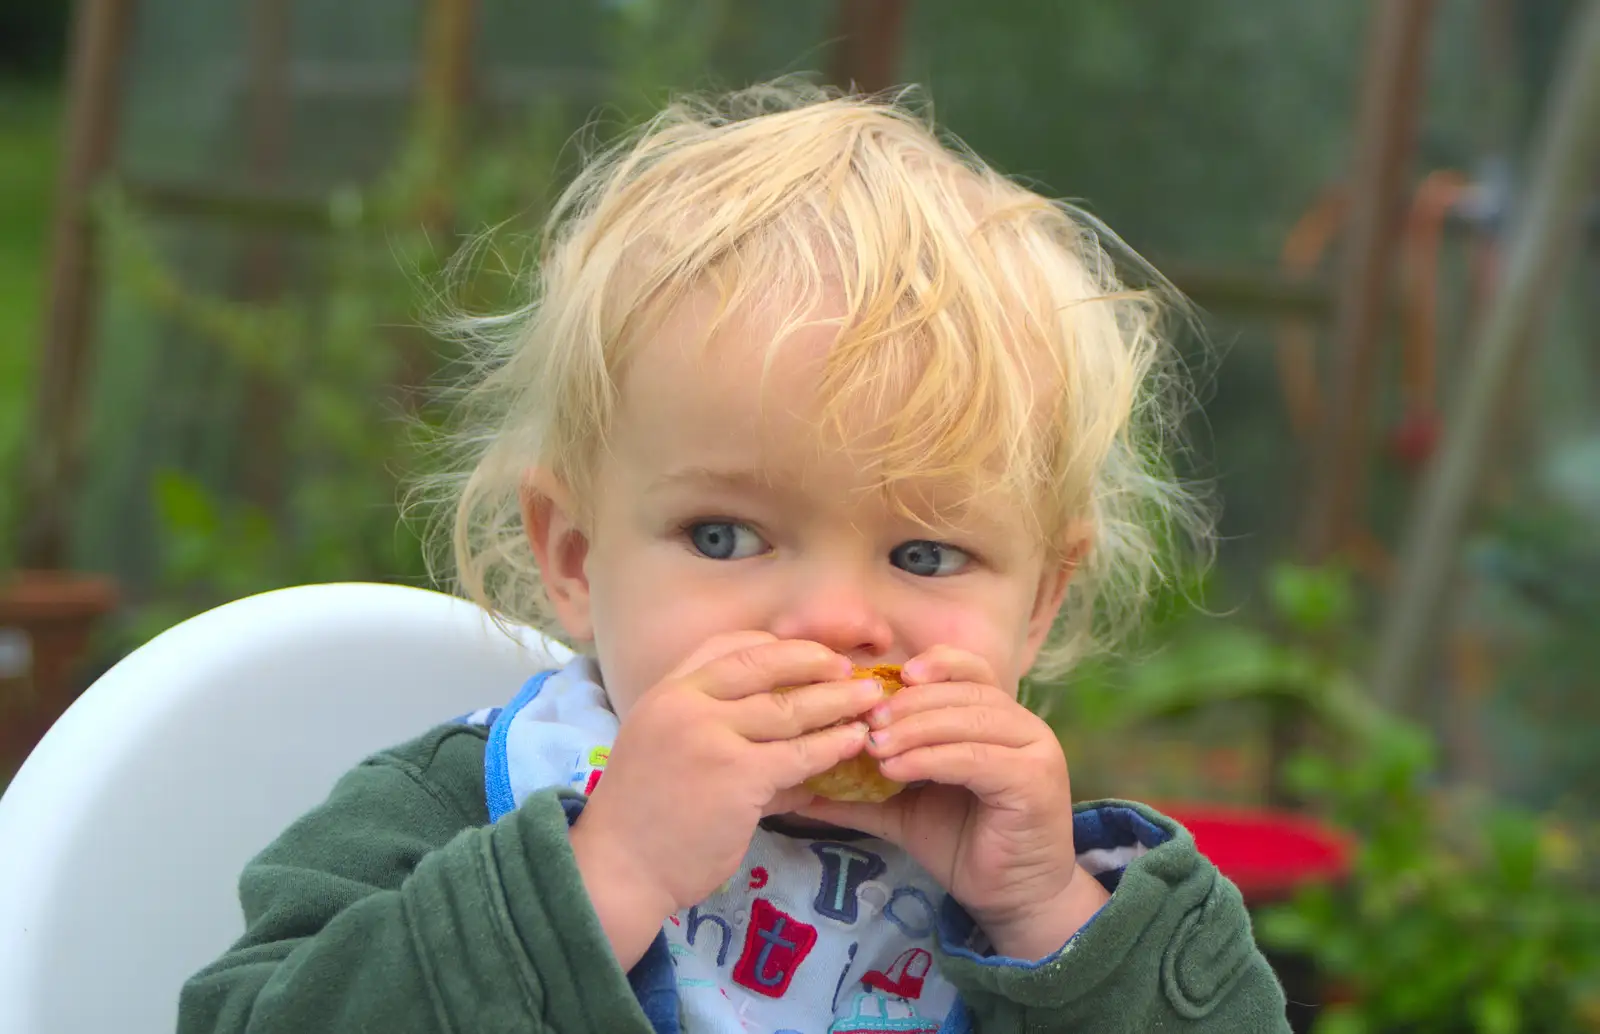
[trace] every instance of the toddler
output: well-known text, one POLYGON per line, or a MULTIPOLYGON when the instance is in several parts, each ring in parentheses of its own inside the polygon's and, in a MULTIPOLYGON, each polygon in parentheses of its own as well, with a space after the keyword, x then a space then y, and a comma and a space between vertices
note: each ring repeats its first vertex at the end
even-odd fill
POLYGON ((1255 944, 1240 896, 1171 820, 1131 802, 1073 803, 1064 751, 1049 726, 1017 701, 1024 675, 1060 673, 1087 645, 1093 614, 1130 613, 1153 577, 1156 532, 1188 511, 1161 461, 1161 379, 1169 361, 1157 298, 1119 284, 1099 229, 945 143, 904 106, 779 83, 709 103, 679 102, 584 170, 554 208, 531 303, 507 317, 468 324, 492 351, 469 408, 473 454, 457 487, 452 549, 459 586, 498 617, 547 630, 580 648, 577 660, 507 691, 508 699, 367 760, 251 863, 240 880, 246 935, 184 988, 179 1029, 194 1034, 330 1031, 851 1034, 855 1032, 1286 1031, 1282 992, 1255 944), (844 760, 865 755, 905 790, 878 804, 823 800, 804 784, 844 760), (851 669, 901 665, 897 694, 851 669))

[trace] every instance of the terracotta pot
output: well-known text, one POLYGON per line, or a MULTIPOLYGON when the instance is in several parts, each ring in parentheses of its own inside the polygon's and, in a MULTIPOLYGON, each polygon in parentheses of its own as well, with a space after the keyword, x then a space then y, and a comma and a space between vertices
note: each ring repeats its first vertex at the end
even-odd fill
POLYGON ((0 774, 13 772, 83 688, 76 680, 95 626, 116 606, 118 595, 115 583, 107 578, 70 572, 20 571, 0 582, 0 774))

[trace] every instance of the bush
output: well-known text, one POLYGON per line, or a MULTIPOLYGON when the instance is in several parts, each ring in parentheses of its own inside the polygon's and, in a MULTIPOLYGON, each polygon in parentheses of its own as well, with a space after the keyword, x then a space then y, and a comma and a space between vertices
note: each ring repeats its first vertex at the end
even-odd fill
POLYGON ((1292 782, 1359 837, 1360 847, 1346 886, 1309 888, 1291 904, 1267 912, 1258 918, 1258 933, 1267 946, 1312 957, 1335 1000, 1321 1013, 1316 1034, 1360 1034, 1404 1031, 1419 1034, 1561 1034, 1595 1030, 1600 1017, 1600 900, 1582 878, 1577 836, 1564 825, 1465 793, 1450 795, 1428 788, 1433 749, 1422 733, 1396 723, 1354 756, 1304 755, 1292 766, 1292 782))

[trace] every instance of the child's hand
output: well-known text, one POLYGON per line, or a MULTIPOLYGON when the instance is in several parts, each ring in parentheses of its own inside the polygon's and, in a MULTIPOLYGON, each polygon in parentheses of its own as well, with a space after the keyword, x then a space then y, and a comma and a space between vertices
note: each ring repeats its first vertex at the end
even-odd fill
POLYGON ((972 914, 1002 955, 1037 960, 1059 949, 1107 899, 1107 893, 1075 860, 1071 790, 1066 762, 1057 737, 1047 724, 995 685, 994 674, 982 659, 954 648, 938 647, 903 666, 904 689, 872 711, 870 751, 887 777, 904 782, 928 781, 880 804, 851 804, 818 800, 801 814, 876 835, 902 846, 972 914))
POLYGON ((659 684, 643 694, 624 717, 605 772, 571 833, 574 854, 604 929, 625 969, 641 956, 668 916, 705 899, 738 870, 760 818, 802 807, 813 798, 799 784, 862 750, 867 732, 863 722, 829 727, 861 714, 883 697, 878 683, 851 679, 850 661, 819 644, 750 632, 713 637, 659 684), (782 695, 771 691, 788 685, 805 687, 782 695))

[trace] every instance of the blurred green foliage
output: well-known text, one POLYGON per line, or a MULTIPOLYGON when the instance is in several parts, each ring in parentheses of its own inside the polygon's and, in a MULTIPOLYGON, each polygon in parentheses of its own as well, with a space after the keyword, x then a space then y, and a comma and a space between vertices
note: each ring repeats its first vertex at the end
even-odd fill
MULTIPOLYGON (((429 581, 421 535, 434 515, 421 497, 417 509, 406 510, 409 493, 442 457, 439 432, 448 421, 451 382, 462 373, 453 344, 430 333, 429 319, 465 312, 500 312, 522 303, 528 280, 531 236, 555 192, 574 115, 553 99, 528 111, 520 126, 480 138, 465 150, 434 121, 419 120, 390 168, 366 185, 336 188, 325 199, 330 232, 317 245, 313 277, 277 295, 257 300, 208 289, 163 247, 159 228, 114 184, 103 191, 97 206, 112 290, 183 332, 173 361, 204 366, 220 359, 245 391, 266 389, 283 409, 273 437, 262 440, 259 428, 243 428, 235 447, 242 452, 272 450, 284 478, 282 499, 254 500, 236 470, 209 479, 175 465, 156 466, 151 478, 157 557, 153 585, 123 634, 128 643, 140 642, 174 622, 227 599, 292 584, 346 580, 429 581)), ((606 41, 627 73, 616 78, 617 94, 641 102, 636 113, 617 109, 604 132, 619 132, 656 103, 643 100, 703 62, 708 41, 703 19, 675 20, 666 6, 638 4, 620 10, 606 41)))
MULTIPOLYGON (((1596 730, 1600 728, 1600 587, 1600 538, 1593 529, 1597 511, 1523 497, 1489 518, 1468 546, 1464 567, 1479 588, 1470 616, 1482 636, 1498 635, 1509 642, 1498 678, 1500 689, 1483 720, 1492 730, 1498 771, 1506 773, 1504 788, 1539 805, 1573 805, 1600 801, 1600 750, 1596 749, 1596 730)), ((1599 463, 1588 483, 1600 486, 1599 463)))
POLYGON ((1142 639, 1121 652, 1091 659, 1074 670, 1060 686, 1031 688, 1040 707, 1062 724, 1108 732, 1187 717, 1209 708, 1244 704, 1287 708, 1335 737, 1360 737, 1383 720, 1360 686, 1349 663, 1357 614, 1351 575, 1341 567, 1311 568, 1278 562, 1268 570, 1264 593, 1267 609, 1258 615, 1232 615, 1225 621, 1205 611, 1204 586, 1189 589, 1188 606, 1157 606, 1171 615, 1147 629, 1142 639))
MULTIPOLYGON (((128 634, 136 642, 216 602, 286 585, 343 580, 425 581, 420 520, 407 520, 400 511, 407 490, 425 470, 431 433, 447 415, 438 389, 453 357, 447 345, 427 335, 422 299, 505 307, 510 297, 485 297, 493 277, 451 283, 449 260, 417 215, 436 189, 436 155, 412 151, 371 188, 342 190, 328 199, 333 230, 323 249, 318 290, 252 302, 196 291, 157 253, 149 227, 115 190, 108 191, 99 207, 113 277, 121 288, 191 333, 196 347, 218 350, 248 378, 266 382, 284 407, 277 440, 242 440, 244 449, 273 449, 287 474, 285 497, 273 508, 234 492, 219 492, 175 466, 156 470, 152 486, 161 561, 156 590, 128 634)), ((452 193, 453 209, 468 223, 543 203, 555 149, 538 119, 524 137, 493 151, 474 152, 452 193)), ((502 293, 515 289, 514 277, 497 281, 502 293)), ((492 252, 496 243, 487 239, 476 247, 492 252)))
MULTIPOLYGON (((0 533, 14 527, 17 472, 29 418, 33 362, 40 330, 45 284, 44 254, 58 146, 60 104, 54 92, 42 86, 0 83, 0 533)), ((0 534, 0 569, 6 565, 12 546, 8 536, 0 534)))
POLYGON ((1331 1000, 1316 1020, 1315 1034, 1564 1034, 1592 1030, 1600 1016, 1600 900, 1594 854, 1600 843, 1581 815, 1567 821, 1509 806, 1481 792, 1454 788, 1440 779, 1434 742, 1422 728, 1377 708, 1364 693, 1353 667, 1363 652, 1351 639, 1358 615, 1349 575, 1345 571, 1279 565, 1270 570, 1264 595, 1272 610, 1254 622, 1236 617, 1225 623, 1193 614, 1177 620, 1147 652, 1098 661, 1072 676, 1057 722, 1096 734, 1137 735, 1140 726, 1243 704, 1290 707, 1313 725, 1313 742, 1290 759, 1283 777, 1308 808, 1351 836, 1354 862, 1345 883, 1310 887, 1289 904, 1268 908, 1258 917, 1257 934, 1268 948, 1311 958, 1331 1000))
POLYGON ((1258 916, 1257 935, 1271 948, 1302 953, 1314 960, 1334 999, 1318 1018, 1315 1034, 1580 1034, 1600 1022, 1600 898, 1584 874, 1583 834, 1573 827, 1476 796, 1443 793, 1433 779, 1433 750, 1424 732, 1393 721, 1352 750, 1302 755, 1290 774, 1299 789, 1355 836, 1358 847, 1347 884, 1306 889, 1294 902, 1258 916))

